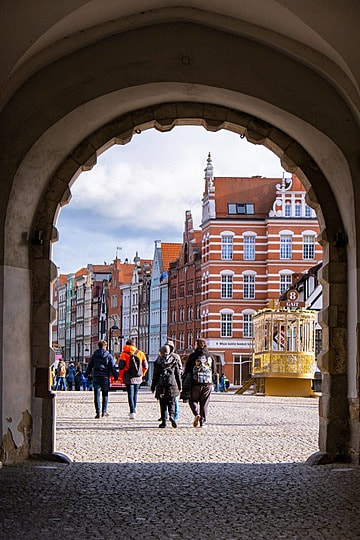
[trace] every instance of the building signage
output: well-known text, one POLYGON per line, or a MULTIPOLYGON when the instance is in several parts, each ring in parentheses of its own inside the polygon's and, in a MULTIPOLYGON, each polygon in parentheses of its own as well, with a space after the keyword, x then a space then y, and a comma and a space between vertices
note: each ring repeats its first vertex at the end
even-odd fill
POLYGON ((281 301, 279 306, 284 307, 290 309, 298 309, 302 307, 305 307, 305 303, 301 301, 298 300, 299 296, 298 292, 295 290, 289 290, 287 294, 287 300, 285 301, 281 301))
POLYGON ((207 345, 209 349, 221 349, 225 348, 238 349, 253 349, 253 341, 244 339, 235 340, 229 339, 216 339, 210 338, 212 339, 207 339, 207 345))

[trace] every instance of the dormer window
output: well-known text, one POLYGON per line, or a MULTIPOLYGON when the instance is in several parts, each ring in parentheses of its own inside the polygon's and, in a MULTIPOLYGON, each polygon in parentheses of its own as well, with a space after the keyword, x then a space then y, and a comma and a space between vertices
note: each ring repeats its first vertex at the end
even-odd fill
POLYGON ((228 214, 231 215, 243 215, 254 214, 254 204, 252 203, 228 203, 228 214))

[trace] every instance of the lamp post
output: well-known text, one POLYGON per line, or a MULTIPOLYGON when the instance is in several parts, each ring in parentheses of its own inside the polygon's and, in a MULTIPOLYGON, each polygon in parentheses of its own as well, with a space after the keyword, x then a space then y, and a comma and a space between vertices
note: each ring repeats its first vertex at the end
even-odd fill
POLYGON ((114 324, 109 328, 109 341, 110 346, 109 348, 111 354, 112 352, 112 336, 114 331, 118 331, 120 330, 116 323, 116 321, 114 317, 109 315, 108 318, 112 320, 114 324))

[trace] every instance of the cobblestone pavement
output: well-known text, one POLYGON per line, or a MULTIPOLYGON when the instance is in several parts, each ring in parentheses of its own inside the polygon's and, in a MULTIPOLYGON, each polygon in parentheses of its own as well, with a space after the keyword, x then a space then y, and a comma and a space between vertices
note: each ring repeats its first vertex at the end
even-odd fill
POLYGON ((7 539, 144 539, 220 540, 245 539, 359 539, 360 468, 344 464, 309 467, 303 463, 309 455, 317 450, 318 414, 318 399, 275 398, 247 395, 213 394, 209 413, 209 425, 206 430, 191 428, 192 415, 187 404, 180 403, 180 420, 178 429, 158 430, 159 407, 148 390, 141 390, 136 420, 129 420, 125 393, 119 392, 110 394, 109 417, 95 420, 91 392, 57 393, 57 450, 71 457, 73 464, 36 462, 4 467, 0 470, 0 538, 7 539))

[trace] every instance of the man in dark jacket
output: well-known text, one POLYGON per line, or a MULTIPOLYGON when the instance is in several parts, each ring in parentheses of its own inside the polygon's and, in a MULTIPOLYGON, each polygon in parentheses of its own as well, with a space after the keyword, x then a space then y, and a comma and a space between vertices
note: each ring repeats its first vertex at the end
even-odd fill
POLYGON ((66 379, 68 387, 68 390, 73 390, 73 388, 75 377, 75 368, 73 363, 70 363, 67 369, 66 374, 66 379))
MULTIPOLYGON (((183 368, 180 356, 175 352, 175 346, 174 342, 170 339, 169 338, 165 344, 166 346, 167 344, 170 348, 170 352, 172 355, 176 360, 178 364, 179 370, 182 377, 183 368)), ((174 419, 176 423, 179 418, 179 397, 178 395, 175 399, 175 408, 174 419)))
POLYGON ((108 416, 107 408, 108 406, 109 376, 113 375, 115 382, 118 378, 118 374, 115 366, 115 362, 111 354, 106 350, 107 342, 103 340, 98 342, 98 348, 94 353, 91 358, 85 373, 85 377, 92 373, 93 377, 94 397, 94 401, 96 412, 95 418, 100 418, 100 390, 102 394, 102 416, 108 416))
POLYGON ((213 376, 216 370, 215 361, 213 357, 206 348, 206 342, 203 338, 196 341, 196 348, 187 361, 185 369, 185 373, 191 374, 191 389, 189 403, 191 409, 194 415, 193 427, 205 427, 207 418, 207 413, 212 387, 213 376))
POLYGON ((155 393, 155 397, 160 401, 161 421, 159 428, 166 428, 166 413, 169 412, 169 417, 172 427, 176 428, 177 424, 175 418, 175 399, 180 394, 181 388, 181 373, 178 359, 175 354, 170 352, 170 346, 166 344, 160 348, 158 357, 154 364, 154 371, 151 386, 151 391, 155 393))

